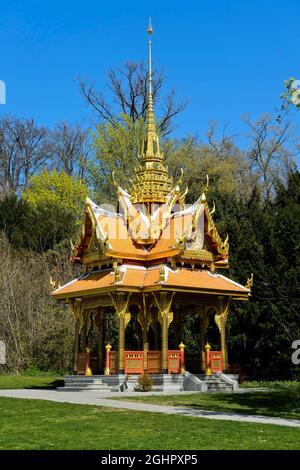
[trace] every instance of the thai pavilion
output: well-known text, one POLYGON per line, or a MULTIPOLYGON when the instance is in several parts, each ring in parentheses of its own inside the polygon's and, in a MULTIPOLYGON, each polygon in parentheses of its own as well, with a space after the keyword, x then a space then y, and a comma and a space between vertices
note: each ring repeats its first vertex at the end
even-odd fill
POLYGON ((57 289, 51 294, 58 300, 68 301, 71 305, 75 320, 74 370, 77 380, 101 374, 102 379, 114 376, 117 384, 124 384, 124 377, 145 372, 162 377, 175 379, 175 375, 188 377, 194 388, 201 390, 206 389, 201 383, 206 379, 185 372, 184 347, 182 340, 182 326, 186 315, 197 316, 200 336, 199 359, 194 372, 199 374, 206 373, 206 378, 215 373, 229 383, 233 379, 223 374, 228 368, 226 337, 226 323, 231 302, 237 300, 247 300, 250 294, 250 285, 245 287, 221 274, 222 269, 228 267, 229 239, 222 240, 213 219, 213 210, 209 209, 206 199, 207 186, 194 205, 185 205, 186 190, 182 189, 181 178, 174 184, 168 173, 156 128, 152 91, 151 36, 153 31, 150 23, 148 30, 149 38, 149 71, 147 124, 143 142, 130 191, 123 190, 113 178, 119 200, 117 211, 104 209, 87 198, 81 238, 72 254, 72 262, 82 264, 84 272, 77 278, 57 289), (118 328, 118 349, 113 351, 110 344, 104 344, 103 324, 106 316, 116 316, 118 328), (133 318, 138 328, 140 350, 125 350, 127 326, 133 318), (219 351, 210 351, 206 330, 212 318, 219 335, 219 351), (90 350, 89 334, 92 329, 97 331, 98 339, 96 351, 90 350), (177 345, 175 349, 169 350, 169 338, 170 334, 177 345))

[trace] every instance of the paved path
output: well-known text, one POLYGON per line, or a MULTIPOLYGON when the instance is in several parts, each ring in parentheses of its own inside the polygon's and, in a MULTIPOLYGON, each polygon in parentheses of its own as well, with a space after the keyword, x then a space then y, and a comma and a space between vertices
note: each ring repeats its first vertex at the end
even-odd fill
MULTIPOLYGON (((263 424, 269 424, 293 427, 300 427, 300 420, 296 420, 255 415, 245 415, 234 413, 219 412, 204 410, 197 410, 187 407, 158 405, 154 404, 125 401, 118 401, 111 398, 112 392, 107 393, 89 392, 65 392, 53 390, 44 390, 22 389, 20 390, 0 390, 0 397, 6 397, 32 399, 37 399, 78 404, 94 405, 122 409, 127 409, 135 411, 140 411, 189 416, 210 419, 236 421, 263 424)), ((143 395, 136 392, 122 392, 124 393, 113 392, 114 397, 121 397, 143 395)))

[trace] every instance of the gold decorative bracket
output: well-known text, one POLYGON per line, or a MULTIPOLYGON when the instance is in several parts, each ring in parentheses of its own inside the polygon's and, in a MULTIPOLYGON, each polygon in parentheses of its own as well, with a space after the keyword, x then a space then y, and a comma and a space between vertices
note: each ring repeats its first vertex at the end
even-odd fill
POLYGON ((173 312, 170 311, 171 306, 173 298, 175 293, 173 291, 172 293, 168 292, 159 292, 157 293, 153 293, 156 305, 159 311, 159 313, 158 318, 161 324, 163 320, 166 316, 168 320, 168 327, 170 324, 173 320, 173 312))
POLYGON ((125 328, 129 322, 131 318, 131 315, 128 309, 129 302, 131 295, 131 293, 121 292, 117 292, 115 293, 111 293, 110 296, 118 318, 123 317, 124 317, 125 323, 125 328))

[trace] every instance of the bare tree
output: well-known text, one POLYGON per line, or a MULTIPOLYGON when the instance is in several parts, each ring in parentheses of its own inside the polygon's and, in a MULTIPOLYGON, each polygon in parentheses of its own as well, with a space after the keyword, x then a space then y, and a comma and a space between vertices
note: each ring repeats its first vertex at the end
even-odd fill
POLYGON ((263 189, 267 201, 271 197, 275 180, 285 173, 286 168, 293 164, 294 158, 299 152, 297 148, 297 141, 293 134, 291 123, 289 120, 281 120, 275 119, 268 114, 264 114, 258 119, 253 121, 247 116, 243 117, 244 122, 250 127, 250 140, 251 144, 250 149, 246 154, 250 162, 250 167, 255 170, 262 181, 263 189))
POLYGON ((210 121, 208 127, 206 134, 208 141, 208 149, 214 161, 214 167, 218 167, 228 177, 231 171, 233 181, 235 184, 237 194, 242 198, 250 193, 257 182, 257 177, 251 169, 243 152, 236 146, 235 141, 236 135, 228 133, 228 129, 229 123, 221 124, 215 121, 210 121))
MULTIPOLYGON (((147 111, 148 101, 148 73, 143 62, 126 62, 123 69, 115 71, 111 69, 108 74, 108 87, 112 94, 113 100, 116 106, 116 110, 110 105, 101 91, 96 90, 94 84, 80 80, 80 88, 82 95, 86 101, 96 112, 101 121, 106 121, 114 125, 116 121, 116 116, 121 112, 129 115, 133 122, 140 118, 145 120, 147 111)), ((166 97, 161 118, 159 122, 159 128, 162 136, 169 134, 172 129, 173 118, 185 109, 187 102, 175 103, 175 91, 171 91, 166 97)), ((164 72, 161 70, 153 73, 153 101, 157 101, 163 84, 165 80, 164 72)))
POLYGON ((65 122, 63 122, 58 124, 50 134, 49 140, 51 149, 51 154, 55 167, 63 171, 71 176, 76 176, 82 178, 85 174, 90 153, 91 153, 91 146, 89 145, 88 130, 83 130, 79 124, 71 125, 65 122))
POLYGON ((19 254, 11 248, 5 236, 0 231, 0 251, 3 258, 0 268, 1 295, 0 300, 0 337, 6 342, 8 358, 8 366, 10 371, 19 372, 31 366, 47 369, 65 370, 71 367, 73 336, 73 320, 68 306, 55 302, 50 295, 50 275, 57 285, 73 277, 76 268, 69 263, 69 250, 61 249, 44 254, 26 253, 19 254))
POLYGON ((26 187, 30 177, 43 165, 46 163, 49 157, 49 149, 46 141, 47 131, 44 127, 38 127, 33 119, 20 119, 10 116, 5 116, 0 119, 0 183, 2 191, 15 192, 21 187, 26 187))
POLYGON ((237 135, 228 135, 227 131, 229 123, 225 123, 221 128, 220 137, 217 137, 218 125, 217 121, 210 121, 208 125, 208 129, 206 133, 210 149, 221 161, 224 161, 228 156, 232 156, 233 152, 237 152, 237 149, 234 145, 234 139, 237 135))

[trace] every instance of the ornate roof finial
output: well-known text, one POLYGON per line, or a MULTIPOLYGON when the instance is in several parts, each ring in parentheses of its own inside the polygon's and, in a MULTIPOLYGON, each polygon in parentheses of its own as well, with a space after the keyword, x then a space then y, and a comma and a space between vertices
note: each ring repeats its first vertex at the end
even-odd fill
POLYGON ((152 99, 152 44, 151 37, 153 33, 154 30, 153 29, 151 21, 151 16, 149 19, 149 23, 147 31, 149 36, 149 43, 148 41, 149 49, 149 59, 148 57, 149 63, 149 71, 148 69, 149 77, 149 98, 151 97, 152 99))
POLYGON ((167 168, 164 163, 163 155, 160 149, 160 140, 156 129, 154 109, 153 108, 153 89, 152 84, 153 80, 152 73, 152 40, 153 28, 150 17, 147 30, 148 36, 148 59, 149 63, 148 78, 148 100, 146 120, 146 130, 140 154, 140 164, 136 172, 132 189, 133 203, 165 203, 166 195, 172 190, 172 178, 169 176, 167 168))
POLYGON ((151 21, 151 18, 149 18, 149 24, 147 30, 149 38, 148 45, 148 97, 147 120, 147 139, 146 143, 147 147, 145 148, 147 156, 153 156, 155 153, 155 147, 154 143, 156 140, 157 144, 157 149, 159 152, 159 140, 156 131, 155 118, 153 106, 153 100, 152 77, 152 42, 151 38, 154 30, 153 29, 151 21))
POLYGON ((151 17, 149 17, 149 23, 147 31, 150 36, 152 35, 153 31, 154 31, 152 26, 151 17))

